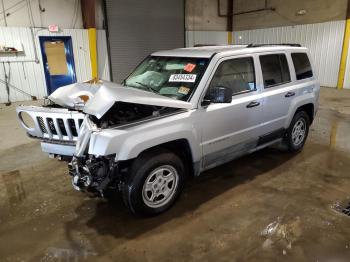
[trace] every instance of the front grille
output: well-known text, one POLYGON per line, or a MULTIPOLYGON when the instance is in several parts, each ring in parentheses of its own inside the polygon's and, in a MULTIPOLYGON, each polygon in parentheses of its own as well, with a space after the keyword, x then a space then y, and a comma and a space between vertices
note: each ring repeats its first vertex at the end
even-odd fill
POLYGON ((59 118, 57 119, 58 125, 59 130, 63 136, 67 136, 67 131, 65 127, 63 119, 59 118))
POLYGON ((55 127, 54 122, 52 118, 47 118, 48 125, 50 130, 52 134, 57 135, 57 131, 55 127))
POLYGON ((44 121, 42 117, 37 117, 37 118, 39 125, 40 128, 43 133, 48 133, 44 123, 44 121))
POLYGON ((73 136, 77 137, 78 135, 77 129, 75 123, 74 119, 68 119, 68 124, 73 136))
POLYGON ((72 139, 74 139, 78 137, 79 130, 83 122, 83 119, 79 118, 80 119, 66 118, 67 119, 59 118, 56 119, 52 117, 44 117, 38 116, 37 118, 38 124, 42 133, 52 139, 62 139, 62 137, 69 137, 72 139), (55 126, 55 122, 56 120, 56 124, 55 126), (76 124, 77 122, 78 126, 76 124))

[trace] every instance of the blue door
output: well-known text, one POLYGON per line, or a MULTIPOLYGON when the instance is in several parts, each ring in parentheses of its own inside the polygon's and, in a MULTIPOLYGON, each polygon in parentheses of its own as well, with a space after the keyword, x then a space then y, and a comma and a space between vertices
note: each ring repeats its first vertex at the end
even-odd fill
POLYGON ((44 69, 47 88, 47 93, 50 94, 60 87, 71 84, 76 82, 76 78, 75 71, 73 51, 72 44, 72 40, 70 36, 39 36, 40 44, 42 55, 44 69))

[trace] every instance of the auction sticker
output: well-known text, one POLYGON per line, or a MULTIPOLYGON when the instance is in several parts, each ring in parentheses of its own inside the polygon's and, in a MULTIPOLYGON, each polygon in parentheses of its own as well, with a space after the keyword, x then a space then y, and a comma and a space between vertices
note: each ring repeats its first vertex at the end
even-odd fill
POLYGON ((186 95, 190 92, 190 88, 184 87, 183 86, 178 89, 178 93, 185 95, 186 95))
POLYGON ((196 79, 196 76, 198 75, 192 74, 172 74, 169 79, 169 82, 189 82, 194 83, 196 79))
POLYGON ((196 64, 188 63, 184 68, 184 70, 190 73, 196 68, 196 64))

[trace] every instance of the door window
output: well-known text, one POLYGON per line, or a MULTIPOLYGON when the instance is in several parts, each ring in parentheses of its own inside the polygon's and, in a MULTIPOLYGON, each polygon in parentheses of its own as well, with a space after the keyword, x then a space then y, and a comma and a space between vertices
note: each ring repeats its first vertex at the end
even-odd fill
POLYGON ((251 91, 256 90, 255 72, 254 67, 254 62, 252 57, 246 57, 242 58, 238 58, 222 62, 217 69, 213 78, 210 84, 209 88, 216 87, 224 87, 232 89, 232 94, 235 95, 242 93, 251 91))
POLYGON ((291 78, 290 77, 290 73, 288 63, 285 54, 274 54, 270 55, 264 55, 260 56, 260 61, 262 70, 264 85, 265 88, 269 88, 275 86, 283 84, 290 82, 291 78))
POLYGON ((63 41, 46 41, 44 45, 45 47, 50 75, 66 75, 68 74, 68 70, 65 51, 65 46, 63 41))
POLYGON ((310 62, 306 53, 292 53, 291 55, 295 70, 297 80, 300 80, 312 77, 313 75, 310 62))

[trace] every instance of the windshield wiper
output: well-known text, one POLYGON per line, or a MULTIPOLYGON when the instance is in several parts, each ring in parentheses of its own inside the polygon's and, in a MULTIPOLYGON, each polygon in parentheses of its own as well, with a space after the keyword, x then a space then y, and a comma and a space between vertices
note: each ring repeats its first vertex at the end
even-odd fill
POLYGON ((158 91, 154 89, 150 86, 146 85, 145 84, 140 82, 135 82, 140 85, 141 85, 141 86, 146 88, 150 91, 154 92, 154 93, 158 94, 158 91))

